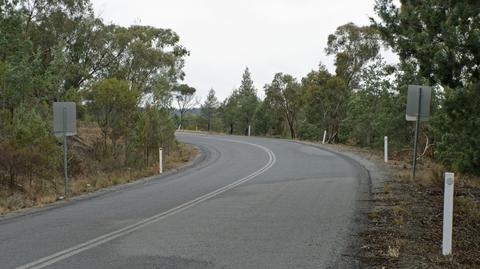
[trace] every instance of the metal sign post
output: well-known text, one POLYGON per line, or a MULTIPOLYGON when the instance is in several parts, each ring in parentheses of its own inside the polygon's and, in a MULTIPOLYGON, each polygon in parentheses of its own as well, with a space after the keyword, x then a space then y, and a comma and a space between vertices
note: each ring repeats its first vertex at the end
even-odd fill
POLYGON ((421 108, 422 94, 422 88, 419 88, 418 101, 418 110, 416 122, 415 133, 414 147, 413 154, 413 165, 412 178, 415 179, 416 168, 417 160, 417 146, 419 133, 420 123, 421 108))
POLYGON ((67 124, 67 111, 66 107, 63 107, 63 134, 64 154, 64 185, 65 197, 67 197, 68 191, 68 171, 67 166, 68 160, 68 156, 67 149, 68 151, 67 138, 66 132, 67 124))
POLYGON ((64 185, 65 197, 69 196, 68 195, 68 170, 67 166, 68 162, 68 155, 67 148, 68 150, 67 140, 67 136, 71 136, 76 135, 77 131, 76 126, 76 108, 75 103, 71 102, 55 102, 53 107, 54 115, 54 123, 53 121, 54 129, 54 135, 58 137, 63 137, 64 153, 64 185))
POLYGON ((406 117, 406 121, 415 121, 416 123, 415 133, 413 154, 413 158, 412 179, 416 178, 415 177, 417 162, 417 147, 421 121, 427 121, 430 115, 431 89, 429 86, 409 85, 408 90, 406 117))

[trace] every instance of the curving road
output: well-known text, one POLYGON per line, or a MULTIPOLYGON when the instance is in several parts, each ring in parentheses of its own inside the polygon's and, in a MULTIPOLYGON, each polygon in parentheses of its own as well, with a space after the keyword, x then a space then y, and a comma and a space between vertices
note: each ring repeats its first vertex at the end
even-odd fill
POLYGON ((20 215, 0 218, 0 268, 232 268, 308 268, 351 267, 342 260, 352 240, 352 235, 358 225, 356 221, 361 205, 359 201, 368 191, 368 176, 360 166, 343 156, 318 148, 284 140, 247 137, 198 135, 179 133, 178 139, 202 148, 203 155, 192 168, 146 182, 120 187, 45 209, 32 210, 20 215))

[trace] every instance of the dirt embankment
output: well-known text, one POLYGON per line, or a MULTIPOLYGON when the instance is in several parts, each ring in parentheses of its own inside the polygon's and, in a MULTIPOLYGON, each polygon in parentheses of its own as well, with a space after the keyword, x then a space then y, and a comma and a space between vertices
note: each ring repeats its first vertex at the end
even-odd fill
POLYGON ((361 243, 361 248, 355 256, 361 263, 363 268, 480 268, 480 178, 455 173, 455 187, 452 255, 444 257, 441 253, 442 235, 444 168, 428 160, 421 160, 415 181, 411 179, 411 166, 408 156, 391 160, 386 165, 383 161, 383 152, 344 146, 331 146, 335 150, 353 153, 369 160, 385 170, 386 180, 372 189, 372 206, 367 215, 367 223, 366 228, 359 236, 361 243))

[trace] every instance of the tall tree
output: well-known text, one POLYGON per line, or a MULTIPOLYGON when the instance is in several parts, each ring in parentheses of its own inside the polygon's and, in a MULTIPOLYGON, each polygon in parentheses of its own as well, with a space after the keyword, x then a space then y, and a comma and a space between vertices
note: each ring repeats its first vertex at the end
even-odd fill
POLYGON ((380 59, 379 60, 363 69, 360 76, 362 82, 358 90, 354 91, 349 98, 346 117, 341 124, 341 131, 340 135, 343 141, 353 142, 363 146, 376 147, 383 145, 383 138, 385 135, 391 138, 391 144, 397 145, 405 145, 405 134, 410 131, 404 118, 405 104, 400 93, 395 86, 388 79, 392 69, 380 59))
POLYGON ((333 76, 328 72, 324 66, 320 65, 319 71, 311 71, 306 77, 302 79, 302 85, 306 106, 305 111, 307 123, 314 127, 309 131, 315 133, 308 136, 312 138, 318 138, 317 135, 321 134, 323 130, 327 130, 328 136, 328 141, 338 140, 338 135, 341 121, 345 118, 350 92, 346 83, 340 76, 333 76))
POLYGON ((212 122, 216 116, 219 105, 219 102, 215 95, 215 90, 211 89, 204 103, 201 107, 201 114, 203 118, 207 121, 207 131, 210 132, 211 128, 212 122))
POLYGON ((146 93, 151 93, 154 89, 158 82, 159 77, 167 81, 171 86, 175 85, 178 80, 184 79, 184 73, 182 70, 184 63, 183 57, 188 55, 188 51, 179 44, 179 37, 176 33, 169 29, 162 29, 149 26, 140 26, 136 25, 128 28, 121 28, 116 30, 117 40, 114 48, 124 52, 114 66, 108 70, 108 75, 118 77, 129 81, 135 87, 146 93))
POLYGON ((265 136, 271 134, 272 125, 274 114, 275 116, 274 110, 269 102, 264 100, 260 102, 259 106, 257 108, 255 116, 255 122, 254 133, 258 135, 262 135, 265 136))
POLYGON ((173 91, 174 93, 175 99, 177 103, 177 106, 180 118, 179 123, 181 128, 183 127, 183 123, 185 114, 197 105, 199 104, 199 100, 197 99, 195 95, 196 89, 187 85, 188 84, 181 84, 179 85, 174 87, 173 91))
POLYGON ((113 150, 115 150, 116 141, 130 129, 127 120, 133 120, 131 116, 136 109, 139 101, 140 93, 134 89, 130 89, 127 81, 123 81, 114 78, 110 79, 107 79, 93 85, 92 89, 90 93, 92 102, 89 104, 90 109, 102 131, 104 142, 104 151, 106 154, 107 148, 107 138, 110 138, 114 146, 113 150))
POLYGON ((245 131, 244 134, 247 134, 249 125, 253 124, 253 118, 255 114, 256 109, 258 105, 259 101, 258 102, 257 92, 253 84, 253 80, 252 80, 250 71, 247 66, 244 72, 242 78, 241 84, 238 90, 238 94, 237 98, 239 107, 239 112, 240 122, 245 131))
POLYGON ((225 129, 227 129, 229 134, 234 134, 235 130, 236 123, 238 120, 239 108, 239 104, 238 99, 239 101, 239 95, 237 90, 234 90, 230 96, 224 100, 224 101, 220 107, 219 110, 222 116, 223 122, 225 126, 225 129))
POLYGON ((370 60, 375 58, 378 54, 380 49, 379 37, 375 27, 367 26, 360 27, 352 23, 348 23, 337 28, 334 34, 329 35, 326 51, 328 55, 335 55, 336 74, 344 80, 349 88, 352 89, 358 87, 359 81, 358 76, 361 70, 370 60))
POLYGON ((379 20, 372 19, 373 24, 380 32, 383 38, 398 54, 402 63, 415 65, 421 76, 428 79, 431 85, 441 85, 444 89, 444 96, 439 98, 442 102, 439 107, 438 119, 431 122, 435 124, 436 134, 435 139, 437 157, 445 164, 450 165, 462 172, 480 173, 480 140, 476 132, 480 128, 478 103, 471 101, 480 99, 480 66, 480 36, 478 30, 480 26, 480 2, 467 0, 451 1, 434 0, 418 1, 412 1, 402 0, 399 7, 393 0, 377 0, 375 7, 379 20))
POLYGON ((438 83, 453 88, 460 86, 467 85, 473 80, 477 81, 480 77, 480 68, 478 64, 480 60, 480 36, 478 32, 480 25, 480 19, 478 15, 480 8, 480 2, 467 0, 451 1, 436 0, 414 1, 400 0, 401 7, 397 6, 394 0, 376 0, 375 10, 380 20, 372 19, 373 25, 378 29, 384 39, 398 54, 401 60, 406 61, 414 60, 418 65, 421 75, 429 79, 432 84, 438 83))
POLYGON ((295 140, 297 131, 297 117, 302 105, 302 94, 300 84, 290 75, 279 73, 277 73, 274 78, 271 84, 265 86, 266 97, 264 101, 269 103, 280 111, 284 116, 289 128, 291 138, 295 140))

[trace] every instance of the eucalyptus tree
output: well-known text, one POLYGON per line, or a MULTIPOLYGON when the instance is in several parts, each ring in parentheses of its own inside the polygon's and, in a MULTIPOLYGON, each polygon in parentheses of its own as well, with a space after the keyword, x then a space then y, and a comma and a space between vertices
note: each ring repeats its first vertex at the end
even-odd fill
POLYGON ((185 114, 199 104, 199 99, 195 96, 196 89, 186 84, 181 84, 174 87, 173 92, 180 118, 179 121, 180 128, 184 127, 183 126, 185 114))
POLYGON ((275 110, 279 111, 284 118, 288 126, 291 138, 294 139, 297 137, 298 120, 298 115, 303 105, 302 94, 302 90, 300 84, 292 76, 287 74, 277 73, 271 83, 265 86, 266 97, 264 102, 269 103, 275 110))
POLYGON ((359 83, 359 79, 358 77, 362 68, 371 60, 377 56, 380 50, 380 41, 378 33, 375 27, 367 26, 358 26, 353 23, 348 23, 337 28, 334 34, 329 35, 326 49, 327 55, 334 55, 335 57, 336 74, 343 79, 349 88, 353 89, 357 87, 359 83))
POLYGON ((90 110, 102 132, 104 145, 104 153, 107 153, 107 137, 111 140, 114 146, 113 153, 115 153, 116 141, 126 133, 130 129, 130 125, 128 121, 133 121, 132 115, 136 112, 140 97, 140 93, 138 90, 129 88, 128 81, 124 81, 113 78, 107 79, 94 84, 90 93, 91 102, 89 104, 90 110))
POLYGON ((349 96, 351 91, 342 77, 331 75, 324 66, 320 65, 319 70, 310 72, 307 76, 302 79, 302 86, 304 94, 304 98, 306 103, 305 113, 306 117, 306 123, 311 126, 309 132, 308 137, 313 138, 317 138, 327 129, 328 141, 338 140, 340 124, 346 116, 349 96))

